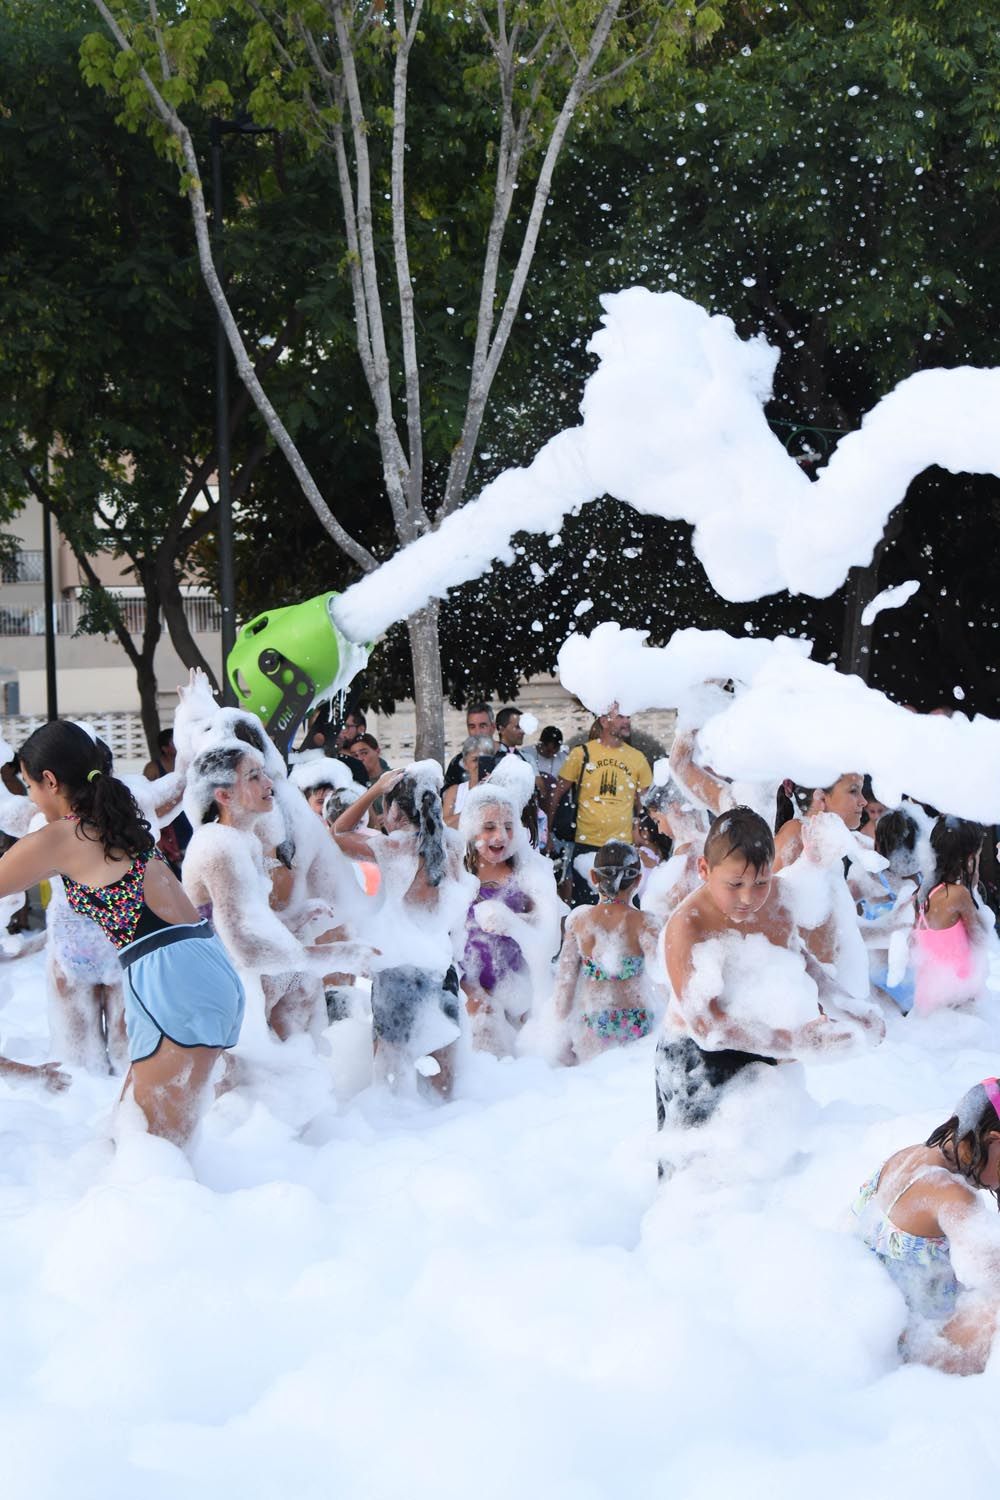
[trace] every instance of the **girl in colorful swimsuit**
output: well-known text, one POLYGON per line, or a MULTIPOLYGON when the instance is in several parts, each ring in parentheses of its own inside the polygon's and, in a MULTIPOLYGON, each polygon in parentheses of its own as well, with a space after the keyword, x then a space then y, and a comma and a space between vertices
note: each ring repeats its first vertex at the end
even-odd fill
POLYGON ((523 815, 535 791, 533 768, 516 756, 505 756, 489 777, 470 791, 462 809, 459 831, 466 845, 465 866, 479 883, 466 915, 462 984, 474 1047, 503 1057, 515 1052, 535 994, 546 994, 550 987, 552 957, 559 946, 560 921, 566 912, 556 893, 553 864, 534 847, 523 815))
POLYGON ((567 920, 557 972, 554 1012, 568 1028, 567 1062, 583 1062, 605 1051, 649 1035, 654 1025, 654 1004, 647 969, 654 957, 660 924, 632 904, 642 876, 641 860, 633 846, 613 839, 597 852, 590 878, 598 893, 598 905, 577 907, 567 920))
POLYGON ((896 1152, 865 1182, 853 1207, 861 1237, 898 1286, 908 1306, 908 1326, 900 1341, 900 1352, 907 1361, 929 1364, 950 1373, 981 1373, 989 1356, 1000 1297, 1000 1222, 986 1211, 980 1193, 985 1190, 1000 1200, 1000 1083, 990 1077, 966 1092, 950 1118, 933 1132, 924 1145, 913 1145, 896 1152))
POLYGON ((465 864, 479 885, 467 912, 462 987, 470 1020, 473 1047, 500 1056, 512 1055, 518 1034, 530 1010, 532 994, 528 964, 518 937, 535 905, 519 878, 519 859, 515 848, 520 816, 511 802, 491 793, 488 784, 478 790, 463 812, 461 830, 467 841, 465 864))
POLYGON ((916 986, 914 1008, 923 1015, 944 1005, 959 1005, 977 997, 985 978, 989 918, 976 897, 979 859, 984 833, 982 826, 953 817, 939 817, 932 830, 930 841, 936 868, 927 897, 919 903, 912 940, 916 986))
POLYGON ((66 721, 52 721, 30 735, 19 755, 31 799, 46 818, 46 826, 24 837, 0 861, 0 895, 28 888, 41 879, 62 875, 68 904, 98 924, 118 951, 124 979, 126 1022, 131 1063, 125 1087, 144 1114, 150 1132, 182 1144, 191 1136, 210 1075, 222 1050, 236 1044, 243 1012, 243 990, 226 953, 155 849, 153 836, 127 787, 103 769, 101 752, 84 730, 66 721))

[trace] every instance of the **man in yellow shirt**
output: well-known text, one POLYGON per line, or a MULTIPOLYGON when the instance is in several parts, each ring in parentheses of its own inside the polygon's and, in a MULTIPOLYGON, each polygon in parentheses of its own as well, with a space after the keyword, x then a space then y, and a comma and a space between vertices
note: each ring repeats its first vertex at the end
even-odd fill
MULTIPOLYGON (((640 793, 652 783, 652 772, 646 757, 622 740, 630 722, 614 706, 597 720, 598 737, 572 749, 559 772, 550 810, 550 827, 560 802, 573 785, 577 786, 577 819, 574 858, 583 853, 594 852, 614 838, 631 843, 633 819, 638 809, 640 793)), ((582 879, 574 866, 574 905, 594 901, 596 897, 589 882, 582 879)))

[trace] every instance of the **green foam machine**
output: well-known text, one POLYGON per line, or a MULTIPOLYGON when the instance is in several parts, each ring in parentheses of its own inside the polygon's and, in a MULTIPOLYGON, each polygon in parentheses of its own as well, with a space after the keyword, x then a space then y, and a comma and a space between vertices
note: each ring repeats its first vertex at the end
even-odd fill
POLYGON ((287 756, 291 741, 310 709, 344 689, 367 663, 372 647, 349 641, 334 624, 332 609, 338 593, 329 592, 300 603, 267 611, 242 626, 227 662, 228 678, 240 707, 259 716, 280 752, 287 756))

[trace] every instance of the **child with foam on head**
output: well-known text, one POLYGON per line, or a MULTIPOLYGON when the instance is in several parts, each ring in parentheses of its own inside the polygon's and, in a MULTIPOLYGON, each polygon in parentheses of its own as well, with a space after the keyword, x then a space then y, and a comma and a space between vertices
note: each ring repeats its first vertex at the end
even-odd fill
POLYGON ((914 1009, 924 1015, 942 1006, 962 1004, 977 997, 986 978, 988 941, 993 927, 992 915, 977 896, 979 858, 985 831, 979 824, 944 815, 936 820, 929 838, 935 864, 927 896, 918 902, 916 922, 912 937, 915 984, 914 1009))
POLYGON ((583 1062, 613 1047, 637 1040, 651 1033, 659 1007, 650 975, 660 924, 632 904, 642 876, 641 860, 634 846, 613 839, 598 851, 589 877, 598 894, 598 905, 576 907, 567 920, 557 970, 554 1010, 566 1031, 566 1061, 583 1062))
POLYGON ((925 814, 913 805, 883 811, 874 827, 874 851, 887 862, 885 868, 870 872, 857 865, 852 868, 848 884, 856 901, 861 933, 868 954, 871 981, 877 992, 887 995, 905 1015, 913 1008, 914 982, 910 952, 911 934, 915 918, 915 901, 921 886, 922 871, 931 866, 930 847, 924 831, 925 814))
POLYGON ((210 915, 217 933, 246 979, 261 983, 264 1016, 271 1032, 282 1041, 305 1032, 317 1039, 326 1023, 322 978, 343 960, 364 963, 366 955, 356 944, 339 943, 330 905, 316 901, 301 907, 295 927, 275 907, 274 876, 280 864, 273 851, 285 828, 274 808, 274 789, 260 752, 241 739, 212 743, 198 753, 190 766, 184 806, 194 831, 183 866, 183 886, 197 907, 210 915))
POLYGON ((935 1129, 923 1145, 911 1145, 896 1152, 863 1184, 853 1209, 863 1241, 882 1263, 905 1298, 909 1322, 899 1344, 904 1359, 934 1366, 949 1373, 970 1374, 982 1372, 989 1357, 1000 1300, 1000 1222, 986 1211, 980 1193, 989 1192, 1000 1201, 1000 1083, 989 1077, 966 1092, 947 1121, 935 1129))
POLYGON ((654 782, 643 797, 643 809, 661 836, 672 840, 671 855, 650 872, 640 899, 641 910, 652 915, 661 929, 675 908, 699 885, 698 861, 702 854, 709 820, 703 809, 692 802, 684 789, 673 779, 667 762, 659 759, 654 765, 654 782))
POLYGON ((565 908, 556 895, 553 864, 533 848, 521 816, 534 791, 533 768, 515 756, 506 756, 489 778, 471 790, 461 812, 460 832, 466 843, 465 864, 478 881, 478 890, 467 912, 462 983, 474 1047, 500 1056, 511 1055, 531 1009, 533 995, 545 987, 565 908))
POLYGON ((870 1013, 858 1016, 812 948, 813 934, 799 927, 782 883, 773 879, 774 839, 764 819, 747 807, 720 814, 711 825, 698 866, 703 884, 676 909, 664 932, 665 963, 672 993, 663 1034, 657 1048, 656 1083, 659 1128, 688 1128, 708 1122, 734 1079, 759 1080, 770 1066, 806 1057, 837 1057, 853 1050, 865 1035, 878 1043, 885 1031, 879 1017, 870 1013))
POLYGON ((376 1075, 396 1089, 411 1090, 423 1079, 441 1098, 451 1094, 454 1082, 458 1040, 461 1034, 459 984, 455 955, 464 937, 464 919, 474 888, 473 877, 463 870, 461 839, 444 824, 441 805, 442 768, 434 761, 414 762, 406 771, 387 771, 334 821, 333 832, 340 849, 352 859, 377 862, 381 873, 384 904, 378 942, 383 954, 374 971, 371 998, 376 1075), (366 812, 378 796, 385 802, 384 833, 363 827, 366 812))

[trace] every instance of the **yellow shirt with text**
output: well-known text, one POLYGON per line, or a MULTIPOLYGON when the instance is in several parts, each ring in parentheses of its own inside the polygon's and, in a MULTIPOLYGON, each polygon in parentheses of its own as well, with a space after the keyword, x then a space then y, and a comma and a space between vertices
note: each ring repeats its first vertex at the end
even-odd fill
POLYGON ((560 778, 578 784, 577 843, 601 847, 613 838, 632 842, 632 826, 636 791, 648 787, 653 779, 650 765, 641 753, 625 743, 614 749, 605 747, 597 740, 571 750, 559 773, 560 778))

